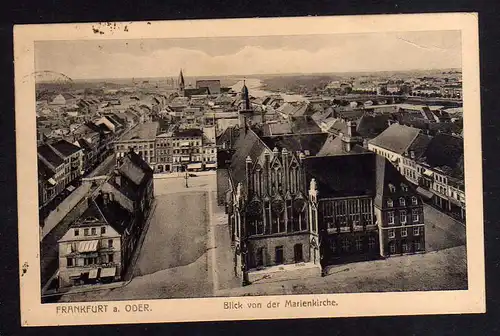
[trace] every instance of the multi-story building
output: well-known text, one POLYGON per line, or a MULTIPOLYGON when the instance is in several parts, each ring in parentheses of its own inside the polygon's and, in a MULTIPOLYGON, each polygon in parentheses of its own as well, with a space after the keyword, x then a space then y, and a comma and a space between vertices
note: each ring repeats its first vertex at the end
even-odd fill
POLYGON ((77 146, 65 140, 59 140, 55 142, 43 144, 37 148, 38 156, 38 165, 39 203, 39 207, 42 208, 57 197, 62 195, 64 190, 72 191, 75 187, 71 185, 77 181, 83 173, 83 150, 77 146))
POLYGON ((166 172, 170 172, 172 168, 173 158, 173 151, 172 132, 168 132, 166 133, 162 133, 156 136, 156 142, 156 171, 161 172, 159 173, 166 172))
POLYGON ((461 220, 465 218, 465 200, 463 158, 463 138, 451 134, 439 133, 434 136, 424 135, 420 130, 402 125, 393 124, 384 132, 368 143, 368 148, 378 154, 389 159, 398 169, 403 176, 416 187, 419 194, 425 199, 431 200, 433 204, 444 210, 457 214, 461 220))
POLYGON ((132 149, 145 161, 147 162, 150 167, 154 167, 156 163, 155 143, 159 125, 158 122, 146 122, 138 125, 125 134, 121 139, 115 141, 114 144, 116 159, 122 158, 132 149))
MULTIPOLYGON (((189 168, 189 165, 194 165, 191 167, 200 166, 200 169, 203 158, 203 132, 199 129, 181 129, 174 131, 171 137, 172 151, 172 171, 183 171, 189 168)), ((192 169, 198 169, 197 167, 192 169)))
POLYGON ((87 207, 83 212, 70 226, 66 233, 59 241, 59 287, 65 287, 83 284, 102 283, 121 279, 126 272, 147 218, 151 210, 154 196, 153 181, 153 171, 139 155, 131 151, 122 157, 118 166, 102 183, 92 195, 88 198, 87 207))

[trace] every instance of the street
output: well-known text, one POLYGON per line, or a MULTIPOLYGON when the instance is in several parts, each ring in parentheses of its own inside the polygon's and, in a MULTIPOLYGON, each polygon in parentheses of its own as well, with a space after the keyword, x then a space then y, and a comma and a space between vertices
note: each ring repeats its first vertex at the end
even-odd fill
POLYGON ((232 259, 226 218, 222 209, 216 209, 216 199, 215 195, 216 177, 214 173, 205 173, 188 179, 188 187, 186 188, 184 174, 171 174, 154 180, 156 209, 153 214, 142 246, 138 246, 139 254, 133 273, 133 279, 123 287, 62 296, 60 302, 71 301, 115 300, 181 298, 213 296, 215 290, 240 284, 232 275, 232 259), (216 263, 218 270, 211 266, 216 263), (211 246, 215 240, 216 246, 211 246), (210 239, 209 234, 215 235, 210 239))

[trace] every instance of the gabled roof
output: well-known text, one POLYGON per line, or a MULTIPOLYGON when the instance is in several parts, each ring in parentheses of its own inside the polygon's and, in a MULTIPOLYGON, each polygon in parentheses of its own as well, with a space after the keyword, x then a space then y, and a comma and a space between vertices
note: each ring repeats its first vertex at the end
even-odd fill
POLYGON ((288 134, 292 133, 292 127, 290 123, 286 122, 278 122, 280 123, 265 124, 263 127, 263 134, 266 136, 270 136, 288 134))
POLYGON ((328 134, 326 133, 317 133, 315 134, 309 134, 305 135, 299 134, 290 134, 278 136, 266 137, 261 138, 268 148, 271 149, 277 148, 280 152, 285 147, 289 152, 295 152, 299 151, 303 152, 308 151, 310 155, 315 156, 322 147, 327 138, 328 134))
POLYGON ((298 134, 299 133, 304 133, 302 134, 311 133, 319 133, 323 131, 321 129, 314 120, 309 116, 303 116, 301 117, 292 117, 291 120, 291 127, 292 133, 298 134))
POLYGON ((153 171, 145 161, 136 153, 131 151, 126 154, 123 158, 122 163, 118 169, 119 173, 124 176, 125 176, 133 182, 138 186, 145 184, 148 179, 152 177, 153 171))
POLYGON ((343 155, 347 155, 358 154, 368 152, 368 150, 359 145, 354 145, 350 152, 346 152, 343 145, 341 137, 337 137, 330 135, 327 139, 324 144, 320 150, 315 156, 322 156, 343 155))
POLYGON ((65 140, 60 140, 52 144, 52 145, 56 150, 62 154, 67 157, 81 150, 79 147, 65 140))
POLYGON ((37 148, 38 155, 42 157, 44 159, 50 164, 56 167, 60 166, 65 161, 47 144, 43 144, 37 148))
POLYGON ((309 183, 312 178, 316 179, 319 194, 321 198, 359 196, 363 195, 372 196, 376 194, 375 186, 376 172, 375 161, 377 154, 368 152, 363 154, 307 157, 303 160, 306 176, 306 181, 309 183))
POLYGON ((44 179, 42 180, 47 180, 52 177, 54 176, 55 172, 41 160, 39 158, 38 160, 38 166, 37 164, 39 178, 44 179))
POLYGON ((380 147, 398 154, 402 154, 408 149, 420 132, 419 129, 398 124, 392 124, 384 131, 368 143, 380 147))
POLYGON ((408 182, 399 172, 386 158, 376 154, 376 195, 374 201, 375 206, 382 208, 383 206, 383 202, 387 197, 394 198, 407 194, 416 195, 416 193, 411 183, 408 182), (405 184, 408 189, 406 192, 401 189, 401 184, 405 184), (395 187, 395 191, 391 193, 389 185, 391 184, 395 187))
POLYGON ((459 137, 447 134, 440 133, 440 134, 435 135, 429 143, 424 153, 422 155, 420 159, 432 167, 440 168, 447 173, 459 177, 464 174, 463 173, 464 150, 463 139, 459 137))
POLYGON ((242 130, 234 146, 235 152, 231 159, 231 163, 229 167, 231 178, 235 187, 239 182, 243 182, 246 178, 246 158, 250 157, 254 163, 255 163, 260 156, 266 149, 269 150, 261 139, 249 128, 246 132, 242 130))
POLYGON ((431 136, 424 134, 419 133, 407 150, 408 154, 411 154, 412 150, 414 153, 414 157, 417 158, 421 157, 426 150, 430 143, 432 139, 432 136, 431 136))

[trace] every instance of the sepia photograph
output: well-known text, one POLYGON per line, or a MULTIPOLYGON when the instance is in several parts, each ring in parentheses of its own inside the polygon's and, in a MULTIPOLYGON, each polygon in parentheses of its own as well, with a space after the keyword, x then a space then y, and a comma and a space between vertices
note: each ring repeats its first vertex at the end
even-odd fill
POLYGON ((477 17, 464 14, 423 14, 415 15, 327 18, 258 19, 16 26, 16 117, 18 125, 19 209, 22 315, 26 325, 164 322, 171 321, 378 315, 366 300, 388 301, 380 314, 484 311, 483 229, 481 183, 481 163, 477 17))

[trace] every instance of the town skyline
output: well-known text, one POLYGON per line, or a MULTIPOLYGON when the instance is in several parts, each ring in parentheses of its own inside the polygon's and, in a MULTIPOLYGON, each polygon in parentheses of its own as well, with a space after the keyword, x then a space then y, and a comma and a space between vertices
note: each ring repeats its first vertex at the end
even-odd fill
POLYGON ((178 76, 179 69, 189 69, 185 76, 233 76, 367 72, 418 71, 461 68, 461 34, 455 31, 435 31, 431 32, 408 32, 330 35, 284 36, 169 39, 57 41, 42 41, 35 44, 35 71, 52 71, 61 73, 76 79, 124 78, 145 78, 178 76))

